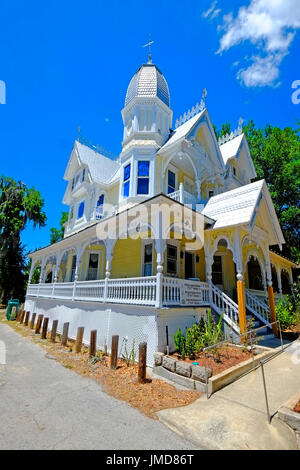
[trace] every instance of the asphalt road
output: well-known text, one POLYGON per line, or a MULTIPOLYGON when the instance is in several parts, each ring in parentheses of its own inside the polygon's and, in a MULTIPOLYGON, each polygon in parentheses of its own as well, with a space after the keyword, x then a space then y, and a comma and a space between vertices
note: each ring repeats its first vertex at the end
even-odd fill
POLYGON ((45 357, 45 351, 30 341, 22 337, 6 325, 0 323, 0 339, 6 344, 6 365, 0 365, 0 449, 95 449, 118 450, 164 450, 195 449, 194 446, 181 438, 159 422, 148 418, 122 401, 117 400, 104 393, 94 381, 84 378, 65 368, 54 360, 45 357))

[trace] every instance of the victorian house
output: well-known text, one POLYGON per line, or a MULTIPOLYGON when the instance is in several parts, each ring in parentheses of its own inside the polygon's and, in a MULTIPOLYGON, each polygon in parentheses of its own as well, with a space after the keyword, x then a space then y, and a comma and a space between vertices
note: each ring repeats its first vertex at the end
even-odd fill
POLYGON ((112 334, 131 340, 148 342, 148 364, 152 363, 153 352, 165 349, 168 340, 172 348, 173 336, 179 326, 185 330, 211 308, 217 315, 223 314, 224 328, 237 333, 244 332, 246 327, 246 311, 265 324, 275 319, 274 301, 290 289, 294 264, 269 248, 274 245, 281 247, 285 242, 265 180, 256 181, 256 174, 245 135, 240 127, 233 133, 217 141, 205 101, 205 93, 202 101, 176 121, 175 130, 167 82, 160 70, 150 60, 134 74, 127 90, 122 116, 124 129, 121 155, 115 160, 80 138, 75 141, 64 175, 67 185, 63 201, 70 209, 63 240, 30 254, 32 261, 30 280, 36 266, 41 265, 40 283, 28 285, 25 309, 59 320, 59 328, 66 321, 70 321, 70 335, 75 337, 77 326, 85 326, 87 341, 90 329, 98 329, 98 347, 107 345, 112 334))

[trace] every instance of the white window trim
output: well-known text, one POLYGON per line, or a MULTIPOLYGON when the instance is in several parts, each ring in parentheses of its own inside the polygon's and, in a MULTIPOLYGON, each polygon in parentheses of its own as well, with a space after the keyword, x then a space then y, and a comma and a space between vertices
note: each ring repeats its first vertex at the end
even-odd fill
POLYGON ((103 278, 103 259, 104 255, 103 250, 87 250, 86 253, 87 258, 86 259, 86 265, 84 278, 86 282, 87 280, 88 271, 89 267, 89 263, 90 255, 93 254, 97 254, 98 256, 97 276, 97 279, 103 278))
POLYGON ((154 266, 155 248, 154 241, 151 239, 142 239, 142 254, 141 259, 140 276, 143 277, 144 277, 144 269, 145 265, 144 261, 145 247, 147 245, 152 245, 152 277, 154 274, 154 266))

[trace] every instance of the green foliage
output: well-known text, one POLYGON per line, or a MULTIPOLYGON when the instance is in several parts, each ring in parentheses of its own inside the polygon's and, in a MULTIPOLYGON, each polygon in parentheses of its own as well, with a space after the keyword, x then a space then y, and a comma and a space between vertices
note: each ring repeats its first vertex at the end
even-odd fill
POLYGON ((281 327, 285 329, 288 328, 294 324, 295 318, 295 317, 292 304, 289 298, 289 296, 287 296, 277 302, 276 305, 276 312, 277 318, 280 323, 281 327))
MULTIPOLYGON (((286 242, 283 248, 283 254, 300 262, 300 203, 300 126, 298 120, 298 129, 274 127, 268 124, 262 128, 257 127, 251 119, 243 128, 243 130, 247 138, 251 155, 253 160, 257 175, 257 179, 265 179, 267 183, 275 208, 286 242)), ((227 121, 222 127, 221 133, 215 128, 216 136, 220 137, 230 129, 230 125, 227 121)))
POLYGON ((25 291, 26 277, 26 268, 24 248, 21 243, 20 238, 20 234, 25 228, 28 222, 32 222, 34 227, 39 226, 44 226, 46 221, 46 216, 43 211, 44 201, 41 197, 40 193, 34 188, 28 188, 24 183, 15 181, 11 178, 0 176, 0 280, 1 302, 6 303, 9 297, 15 297, 23 300, 25 291))
POLYGON ((223 340, 223 333, 222 329, 223 317, 221 316, 217 324, 212 318, 210 310, 206 320, 202 319, 199 323, 195 323, 192 327, 187 330, 184 336, 179 328, 174 336, 174 342, 176 350, 184 360, 187 355, 190 359, 194 359, 196 355, 200 353, 205 347, 211 346, 216 344, 223 340))
POLYGON ((50 228, 50 244, 53 244, 63 239, 65 230, 64 224, 68 221, 68 212, 62 212, 61 218, 60 221, 60 227, 59 229, 55 228, 50 228))

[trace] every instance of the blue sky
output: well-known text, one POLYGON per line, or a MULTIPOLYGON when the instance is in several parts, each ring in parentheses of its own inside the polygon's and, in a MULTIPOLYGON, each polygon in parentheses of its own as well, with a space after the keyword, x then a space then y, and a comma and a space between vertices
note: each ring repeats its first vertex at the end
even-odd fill
POLYGON ((168 82, 175 119, 201 99, 203 87, 208 89, 207 105, 212 121, 219 127, 226 119, 236 126, 240 117, 253 120, 259 125, 294 126, 300 107, 291 102, 292 82, 300 78, 299 62, 300 44, 300 12, 298 0, 275 0, 261 0, 227 0, 147 1, 143 0, 111 1, 22 1, 0 0, 0 79, 6 83, 6 105, 0 105, 0 173, 22 181, 39 189, 44 199, 48 220, 47 227, 33 231, 30 227, 23 233, 23 241, 29 250, 49 244, 49 227, 58 225, 63 206, 61 202, 66 186, 63 175, 80 124, 83 136, 117 154, 121 151, 122 129, 121 111, 130 79, 142 63, 147 60, 147 51, 140 46, 147 42, 150 32, 154 41, 153 61, 163 72, 168 82))

